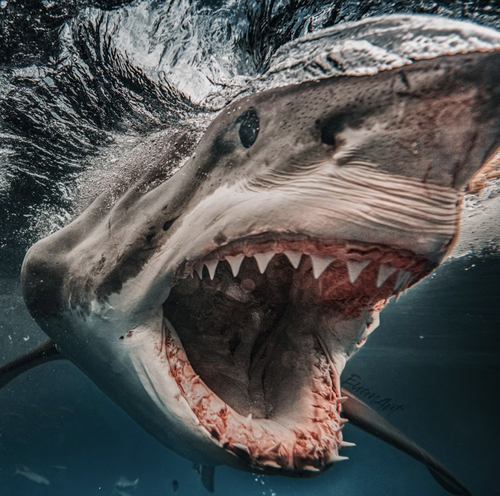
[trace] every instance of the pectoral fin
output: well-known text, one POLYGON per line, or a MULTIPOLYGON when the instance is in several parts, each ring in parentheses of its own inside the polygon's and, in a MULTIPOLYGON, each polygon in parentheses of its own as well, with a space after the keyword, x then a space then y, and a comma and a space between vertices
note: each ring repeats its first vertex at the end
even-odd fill
POLYGON ((214 484, 215 466, 209 466, 197 464, 193 464, 193 469, 197 471, 201 476, 201 480, 203 485, 205 489, 211 493, 215 492, 214 491, 214 484))
POLYGON ((7 385, 11 381, 23 373, 37 366, 47 362, 59 359, 64 359, 65 357, 60 354, 52 340, 48 339, 21 355, 1 366, 0 367, 0 389, 7 385))
POLYGON ((471 496, 469 490, 464 486, 439 462, 393 425, 389 421, 347 390, 343 388, 341 393, 349 398, 343 405, 342 415, 349 420, 351 424, 384 441, 414 458, 427 466, 432 475, 435 479, 445 490, 454 495, 467 496, 471 496))

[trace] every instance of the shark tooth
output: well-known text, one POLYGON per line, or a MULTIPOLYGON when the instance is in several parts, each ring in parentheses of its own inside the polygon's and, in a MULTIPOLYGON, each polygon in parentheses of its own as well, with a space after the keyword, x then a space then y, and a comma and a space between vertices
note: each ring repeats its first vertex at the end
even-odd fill
POLYGON ((360 274, 371 262, 370 260, 357 261, 353 260, 348 260, 346 264, 348 272, 350 282, 353 283, 356 281, 360 274))
POLYGON ((313 273, 315 279, 318 279, 324 271, 331 263, 335 258, 331 256, 322 257, 315 255, 310 255, 312 263, 313 273))
POLYGON ((302 254, 301 252, 293 251, 284 251, 285 256, 288 258, 292 266, 296 269, 297 269, 300 263, 301 257, 302 259, 302 254))
POLYGON ((211 281, 212 280, 214 279, 216 269, 218 265, 219 261, 220 260, 214 259, 213 260, 205 261, 204 263, 208 270, 211 281))
POLYGON ((397 269, 394 267, 388 264, 381 264, 379 268, 379 270, 376 285, 377 288, 380 288, 385 282, 397 269))
POLYGON ((269 449, 270 452, 278 453, 279 450, 282 445, 282 443, 281 442, 277 442, 276 445, 269 449))
POLYGON ((349 399, 347 396, 342 396, 344 397, 339 397, 336 399, 336 403, 339 404, 341 404, 345 402, 349 399))
POLYGON ((242 262, 245 257, 243 253, 235 256, 229 256, 225 257, 225 258, 229 264, 234 277, 238 275, 242 262))
POLYGON ((250 454, 250 451, 248 447, 247 446, 240 443, 235 443, 234 442, 233 447, 237 449, 245 452, 249 454, 250 454))
POLYGON ((253 417, 251 413, 249 413, 247 417, 246 417, 244 422, 247 429, 251 429, 253 417))
POLYGON ((280 469, 282 468, 278 463, 273 460, 266 460, 264 463, 265 466, 268 467, 276 468, 280 469))
POLYGON ((304 465, 302 469, 310 472, 320 472, 320 469, 311 465, 304 465))
POLYGON ((346 460, 350 459, 347 457, 338 455, 337 453, 331 453, 329 461, 332 462, 337 462, 346 460))
POLYGON ((404 270, 400 270, 398 274, 396 280, 396 281, 393 287, 394 290, 398 291, 402 289, 410 279, 413 275, 409 272, 404 270))
POLYGON ((270 261, 273 257, 274 256, 274 252, 270 251, 269 252, 259 253, 254 254, 253 256, 255 259, 257 263, 260 272, 262 275, 265 271, 270 261))
POLYGON ((198 273, 200 280, 202 280, 203 276, 203 264, 199 263, 194 267, 196 272, 198 273))
POLYGON ((356 445, 357 444, 345 441, 341 441, 340 443, 340 447, 342 448, 347 447, 355 447, 356 445))

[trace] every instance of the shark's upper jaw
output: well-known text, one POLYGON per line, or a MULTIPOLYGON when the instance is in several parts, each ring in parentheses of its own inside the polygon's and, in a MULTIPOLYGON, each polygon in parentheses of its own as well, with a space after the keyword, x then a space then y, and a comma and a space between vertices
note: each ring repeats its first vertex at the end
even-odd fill
POLYGON ((376 325, 377 314, 389 297, 397 294, 427 274, 435 264, 406 250, 393 249, 387 246, 340 240, 334 244, 299 236, 284 237, 267 233, 259 236, 234 241, 198 260, 187 261, 178 269, 176 283, 164 305, 164 351, 180 392, 214 443, 237 457, 252 470, 309 476, 318 474, 340 460, 339 449, 347 445, 342 439, 340 375, 348 358, 360 348, 376 325))

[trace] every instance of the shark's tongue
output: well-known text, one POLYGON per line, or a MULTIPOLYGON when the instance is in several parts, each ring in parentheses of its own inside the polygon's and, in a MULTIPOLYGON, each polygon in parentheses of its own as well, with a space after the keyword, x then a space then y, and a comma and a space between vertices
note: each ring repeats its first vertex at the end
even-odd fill
POLYGON ((253 358, 249 371, 249 389, 252 397, 265 406, 265 417, 277 420, 282 424, 291 427, 307 423, 315 414, 313 405, 318 404, 317 395, 321 394, 330 399, 340 396, 340 385, 338 379, 343 368, 342 360, 333 363, 327 351, 322 348, 324 342, 321 338, 323 324, 312 308, 308 313, 290 303, 286 309, 276 327, 268 335, 253 358))

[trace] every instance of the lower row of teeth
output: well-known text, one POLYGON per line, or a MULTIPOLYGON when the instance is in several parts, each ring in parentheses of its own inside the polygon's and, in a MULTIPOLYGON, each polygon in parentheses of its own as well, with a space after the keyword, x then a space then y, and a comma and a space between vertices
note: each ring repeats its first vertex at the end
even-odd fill
MULTIPOLYGON (((314 278, 318 279, 336 258, 332 256, 304 255, 303 253, 295 251, 284 251, 283 253, 288 259, 293 267, 297 270, 303 256, 309 256, 311 259, 312 269, 314 278)), ((411 281, 415 277, 411 272, 404 270, 399 270, 392 265, 383 263, 379 268, 375 287, 379 288, 396 272, 398 272, 393 288, 396 291, 403 290, 411 281)), ((362 271, 368 267, 372 262, 371 260, 346 260, 348 276, 351 283, 355 283, 362 271)), ((214 279, 218 263, 222 260, 212 259, 194 264, 194 269, 198 274, 200 279, 203 279, 203 266, 207 267, 208 273, 211 280, 214 279)), ((276 253, 272 251, 252 254, 256 262, 260 273, 263 274, 276 253)), ((224 258, 229 264, 234 277, 238 276, 245 254, 239 254, 234 256, 227 256, 224 258)))
MULTIPOLYGON (((338 417, 339 406, 346 401, 348 397, 338 397, 332 392, 315 388, 318 405, 314 405, 316 412, 312 418, 312 425, 310 429, 291 430, 283 438, 283 426, 277 425, 275 432, 267 420, 263 423, 249 414, 245 417, 237 413, 209 390, 201 378, 194 371, 188 361, 185 353, 170 330, 166 342, 168 359, 171 371, 184 397, 201 424, 217 441, 219 445, 239 456, 250 457, 252 467, 257 469, 261 468, 291 469, 300 467, 301 471, 320 473, 321 469, 311 464, 315 463, 321 466, 349 459, 338 454, 339 449, 356 445, 343 440, 342 431, 347 420, 338 417), (298 442, 298 436, 307 444, 307 449, 298 442), (327 397, 329 403, 324 405, 327 397)), ((325 387, 325 382, 317 380, 321 386, 325 387)))

